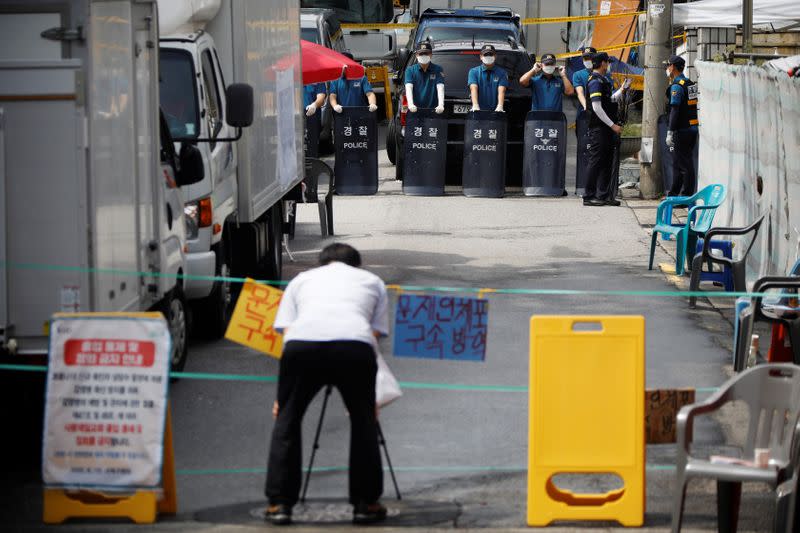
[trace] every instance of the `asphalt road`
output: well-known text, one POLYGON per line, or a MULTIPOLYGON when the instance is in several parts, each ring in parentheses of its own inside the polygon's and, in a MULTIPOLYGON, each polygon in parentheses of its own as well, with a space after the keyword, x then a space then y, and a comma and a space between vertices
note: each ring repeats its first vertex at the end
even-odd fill
MULTIPOLYGON (((295 262, 285 261, 286 279, 314 265, 319 249, 333 241, 347 242, 362 251, 365 267, 381 276, 387 283, 474 288, 514 288, 604 290, 676 290, 659 271, 647 271, 649 235, 628 207, 585 208, 575 196, 553 199, 524 198, 517 190, 502 199, 465 199, 456 188, 440 198, 406 197, 393 179, 394 169, 381 151, 379 194, 373 197, 335 197, 334 206, 335 238, 320 238, 316 206, 299 206, 296 238, 289 244, 295 262)), ((381 421, 404 500, 397 502, 387 471, 384 500, 391 510, 387 526, 506 528, 525 527, 528 397, 524 392, 462 391, 442 389, 405 389, 405 396, 382 412, 381 421)), ((487 355, 484 363, 394 358, 389 340, 381 348, 399 381, 432 383, 525 387, 528 379, 528 322, 532 314, 634 314, 646 317, 647 387, 716 387, 727 379, 723 367, 730 362, 730 327, 712 308, 688 314, 685 299, 668 297, 547 296, 543 297, 491 295, 487 355)), ((180 514, 164 528, 201 527, 199 523, 260 525, 268 437, 273 426, 269 411, 276 389, 272 383, 185 380, 171 385, 180 514)), ((334 393, 328 408, 306 506, 295 509, 297 520, 307 526, 347 524, 346 481, 349 423, 338 394, 334 393)), ((193 342, 186 371, 241 374, 276 375, 278 361, 226 341, 193 342)), ((647 526, 660 531, 668 528, 675 452, 672 444, 647 447, 647 526)), ((38 484, 33 478, 15 479, 3 517, 28 529, 39 521, 38 484)), ((689 490, 685 522, 687 529, 712 530, 717 526, 713 485, 697 483, 689 490)), ((740 531, 762 531, 770 526, 770 495, 745 488, 740 531)), ((696 436, 707 451, 718 449, 727 428, 710 419, 699 426, 696 436)), ((308 458, 322 398, 313 403, 304 421, 304 458, 308 458)), ((605 488, 602 481, 595 478, 574 483, 576 490, 605 488)), ((568 190, 574 190, 575 165, 571 159, 568 168, 568 190)), ((659 249, 660 261, 671 259, 659 249)), ((580 526, 567 523, 566 531, 580 526)))

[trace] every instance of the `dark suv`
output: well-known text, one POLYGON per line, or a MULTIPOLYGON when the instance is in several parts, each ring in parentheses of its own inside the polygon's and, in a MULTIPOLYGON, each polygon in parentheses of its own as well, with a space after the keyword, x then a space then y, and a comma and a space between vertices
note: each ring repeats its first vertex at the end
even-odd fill
MULTIPOLYGON (((446 184, 458 185, 462 182, 464 123, 471 106, 467 80, 469 69, 480 65, 479 51, 484 42, 447 41, 433 43, 433 62, 441 66, 445 76, 445 116, 448 120, 446 184)), ((497 50, 496 64, 507 71, 509 79, 504 108, 508 123, 507 130, 506 185, 521 186, 524 130, 525 118, 531 106, 530 90, 519 85, 519 77, 532 68, 531 58, 523 47, 511 42, 490 42, 497 50)), ((410 54, 405 57, 398 75, 397 87, 401 87, 397 105, 397 114, 389 124, 386 140, 387 153, 391 162, 396 164, 396 178, 402 181, 403 155, 403 143, 407 106, 403 81, 405 69, 416 63, 416 57, 410 54)))

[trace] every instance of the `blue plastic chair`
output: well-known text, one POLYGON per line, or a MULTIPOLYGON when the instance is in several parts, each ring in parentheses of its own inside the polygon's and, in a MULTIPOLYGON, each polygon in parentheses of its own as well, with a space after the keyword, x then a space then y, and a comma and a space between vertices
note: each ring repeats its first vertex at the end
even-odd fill
POLYGON ((652 231, 649 266, 652 271, 656 243, 659 232, 663 235, 674 235, 676 239, 676 262, 675 269, 677 275, 682 275, 685 270, 687 250, 695 250, 698 237, 704 237, 706 232, 710 230, 717 209, 725 199, 727 191, 725 186, 721 184, 713 184, 704 188, 691 197, 670 197, 661 202, 658 207, 656 217, 656 224, 652 231), (677 205, 689 206, 688 216, 685 223, 676 224, 672 222, 672 208, 677 205))

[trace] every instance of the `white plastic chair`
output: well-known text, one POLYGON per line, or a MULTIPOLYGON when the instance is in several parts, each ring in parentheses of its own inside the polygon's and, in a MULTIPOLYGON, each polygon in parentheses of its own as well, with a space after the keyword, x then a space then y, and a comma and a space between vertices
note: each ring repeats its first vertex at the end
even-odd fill
POLYGON ((770 364, 756 366, 737 375, 706 401, 683 407, 677 417, 677 452, 676 485, 672 515, 672 532, 680 532, 686 488, 690 479, 698 477, 717 479, 717 499, 719 531, 736 531, 742 482, 758 482, 766 484, 775 490, 793 475, 797 458, 792 452, 792 446, 800 437, 798 418, 800 414, 800 367, 789 364, 770 364), (690 450, 693 423, 696 416, 709 414, 719 410, 724 405, 736 401, 743 402, 747 406, 749 417, 746 440, 742 445, 743 459, 753 460, 756 448, 769 448, 769 467, 713 463, 709 460, 693 457, 690 450))

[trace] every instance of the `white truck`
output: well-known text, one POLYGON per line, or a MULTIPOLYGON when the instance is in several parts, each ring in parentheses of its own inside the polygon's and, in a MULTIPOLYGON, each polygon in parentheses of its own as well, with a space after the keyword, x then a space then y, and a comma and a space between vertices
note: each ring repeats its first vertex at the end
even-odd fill
POLYGON ((0 0, 0 223, 0 358, 18 362, 38 361, 47 354, 49 322, 54 312, 132 312, 160 310, 168 320, 173 342, 172 368, 181 369, 187 356, 187 321, 182 276, 186 271, 186 240, 181 189, 202 178, 203 169, 197 149, 187 144, 178 157, 159 109, 157 36, 158 18, 156 0, 0 0))
POLYGON ((233 288, 229 282, 211 280, 213 276, 246 276, 274 280, 281 278, 284 218, 283 199, 302 180, 303 132, 301 89, 299 4, 291 0, 160 0, 162 20, 160 45, 162 102, 173 136, 177 142, 197 144, 205 164, 205 179, 185 188, 188 240, 186 296, 193 302, 193 316, 203 333, 213 338, 223 336, 229 317, 233 288), (252 85, 255 93, 255 123, 240 139, 225 122, 226 80, 236 80, 252 85))

